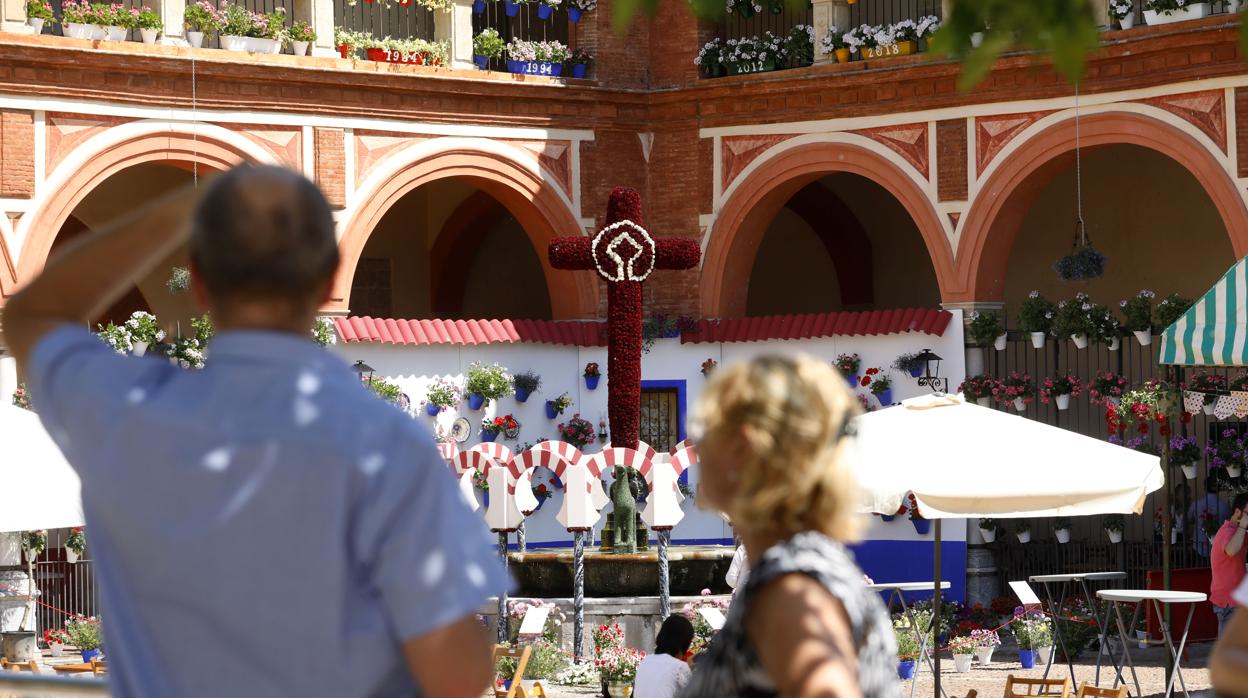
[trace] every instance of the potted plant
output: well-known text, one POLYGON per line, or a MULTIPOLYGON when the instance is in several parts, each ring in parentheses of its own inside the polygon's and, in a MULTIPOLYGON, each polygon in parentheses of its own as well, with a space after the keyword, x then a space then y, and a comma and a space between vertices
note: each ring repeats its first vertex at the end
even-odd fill
POLYGON ((917 378, 922 376, 927 363, 920 359, 920 354, 916 353, 902 353, 893 362, 891 367, 901 373, 907 373, 913 378, 917 378))
POLYGON ((13 405, 22 409, 29 410, 33 409, 28 388, 25 383, 19 383, 18 387, 14 391, 11 401, 13 405))
POLYGON ((564 62, 568 56, 568 48, 558 40, 546 41, 529 41, 514 39, 506 45, 508 71, 512 73, 554 77, 561 75, 564 62))
POLYGON ((184 26, 186 30, 186 39, 192 48, 202 48, 204 35, 221 29, 224 25, 224 21, 214 5, 206 0, 201 0, 187 6, 184 13, 184 26))
POLYGON ((476 361, 470 366, 465 383, 465 395, 469 402, 470 410, 480 410, 487 402, 505 397, 512 393, 512 378, 503 367, 496 363, 488 365, 476 361))
POLYGON ((544 483, 539 483, 539 484, 531 488, 532 492, 538 503, 536 511, 540 510, 547 499, 553 495, 553 490, 544 483))
POLYGON ((440 379, 434 381, 427 390, 425 407, 428 416, 436 416, 442 411, 456 405, 462 392, 458 386, 448 381, 440 379))
POLYGON ((81 653, 83 663, 89 663, 100 656, 100 648, 102 644, 102 633, 101 622, 95 618, 80 618, 71 618, 66 622, 65 631, 69 643, 78 647, 81 653))
POLYGON ((566 423, 561 423, 557 426, 561 439, 580 450, 594 441, 595 433, 593 424, 583 418, 577 413, 566 423))
POLYGON ((1052 333, 1059 341, 1069 338, 1073 341, 1077 349, 1085 349, 1088 345, 1088 337, 1093 333, 1094 329, 1089 312, 1093 308, 1086 294, 1080 293, 1074 298, 1061 301, 1058 305, 1054 315, 1052 333))
POLYGON ((1031 539, 1032 526, 1030 521, 1026 520, 1018 520, 1015 524, 1015 534, 1018 541, 1023 544, 1029 543, 1031 539))
POLYGON ((1043 647, 1051 646, 1051 632, 1047 616, 1040 611, 1028 611, 1015 618, 1010 624, 1020 649, 1020 662, 1023 668, 1028 669, 1033 668, 1040 654, 1039 649, 1043 647))
POLYGON ((861 357, 856 353, 851 354, 843 353, 837 356, 835 363, 835 367, 848 382, 851 388, 857 387, 858 383, 858 374, 861 363, 861 357))
POLYGON ((1036 391, 1036 386, 1030 375, 1026 373, 1011 372, 1007 378, 1002 382, 1002 387, 998 399, 1011 404, 1019 412, 1023 412, 1028 404, 1033 401, 1036 391))
POLYGON ((141 8, 131 8, 132 24, 139 30, 142 43, 146 45, 154 45, 156 40, 164 25, 160 14, 150 7, 145 6, 141 8))
POLYGON ((973 343, 984 348, 991 345, 998 351, 1006 349, 1008 335, 1001 321, 1000 315, 995 312, 988 311, 986 312, 973 312, 970 317, 970 321, 968 325, 968 333, 973 343))
POLYGON ((994 543, 999 532, 1004 531, 1004 527, 997 519, 987 518, 980 518, 978 522, 977 526, 985 543, 994 543))
POLYGON ((593 64, 594 58, 588 51, 579 47, 572 51, 568 58, 568 63, 572 70, 572 78, 578 79, 582 79, 586 78, 589 67, 593 64))
POLYGON ((717 37, 702 46, 694 59, 694 63, 698 68, 701 75, 708 78, 721 77, 726 71, 723 41, 717 37))
POLYGON ((1150 26, 1198 19, 1208 16, 1210 11, 1211 2, 1192 2, 1188 0, 1145 0, 1144 7, 1144 20, 1150 26))
POLYGON ((126 321, 124 327, 129 334, 132 353, 136 356, 144 356, 148 347, 164 340, 166 334, 158 327, 156 317, 148 312, 136 311, 126 321))
POLYGON ((487 27, 473 38, 473 59, 478 68, 488 71, 490 60, 501 58, 506 45, 496 29, 487 27))
POLYGON ((1134 25, 1135 11, 1131 0, 1109 0, 1108 7, 1108 12, 1110 19, 1117 22, 1122 30, 1131 29, 1134 25))
POLYGON ((1089 317, 1093 326, 1092 339, 1107 346, 1108 351, 1116 351, 1120 348, 1121 330, 1121 324, 1115 314, 1104 305, 1094 304, 1089 312, 1089 317))
POLYGON ((513 376, 513 383, 515 398, 518 402, 522 403, 526 402, 530 395, 538 391, 541 383, 541 377, 533 371, 526 371, 513 376))
POLYGON ((525 4, 529 0, 505 0, 504 4, 506 16, 511 17, 516 17, 519 13, 520 5, 525 4))
POLYGON ((1067 544, 1070 540, 1070 532, 1072 521, 1070 517, 1057 517, 1054 521, 1054 531, 1055 537, 1059 544, 1067 544))
POLYGON ((554 399, 546 401, 546 414, 549 419, 554 419, 561 414, 570 406, 571 402, 569 395, 565 392, 554 399))
POLYGON ((480 468, 474 468, 472 472, 471 479, 472 483, 475 488, 483 493, 483 506, 488 508, 489 504, 489 486, 488 479, 485 474, 480 468))
POLYGON ((83 527, 73 527, 65 543, 66 557, 68 563, 75 564, 85 551, 86 541, 83 527))
POLYGON ((728 0, 727 4, 727 8, 730 13, 736 13, 746 20, 751 18, 758 12, 764 10, 758 0, 728 0))
POLYGON ((1186 386, 1188 390, 1192 391, 1200 396, 1201 407, 1205 415, 1210 416, 1214 415, 1216 404, 1219 398, 1219 394, 1226 394, 1228 390, 1227 380, 1225 376, 1204 371, 1200 371, 1194 374, 1186 386))
POLYGON ((1072 374, 1059 374, 1053 377, 1046 377, 1040 390, 1041 401, 1046 405, 1051 401, 1055 402, 1059 411, 1068 410, 1071 397, 1078 397, 1084 388, 1078 377, 1072 374))
POLYGON ((97 26, 97 16, 95 11, 87 0, 65 0, 62 4, 62 17, 61 22, 64 28, 64 34, 67 38, 82 39, 104 39, 104 30, 97 26))
POLYGON ((49 628, 44 631, 43 639, 50 649, 52 657, 59 657, 63 656, 64 648, 68 641, 68 635, 64 630, 49 628))
POLYGON ((981 665, 986 665, 991 663, 993 653, 996 647, 1000 646, 1001 642, 998 633, 994 630, 981 628, 972 630, 970 636, 974 643, 976 656, 981 665))
POLYGON ((701 364, 701 372, 705 377, 709 377, 713 371, 714 371, 718 364, 714 359, 708 358, 701 364))
POLYGON ((1033 290, 1021 305, 1019 312, 1019 325, 1022 330, 1029 333, 1034 347, 1041 350, 1044 346, 1046 336, 1052 330, 1055 308, 1051 302, 1041 296, 1038 291, 1033 290))
POLYGON ((1113 514, 1105 517, 1103 526, 1112 544, 1116 544, 1121 543, 1123 531, 1125 527, 1125 520, 1123 516, 1119 514, 1113 514))
POLYGON ((482 441, 489 442, 495 441, 500 433, 518 429, 518 424, 511 414, 492 418, 483 418, 481 432, 482 441))
POLYGON ((1245 459, 1244 444, 1235 429, 1224 429, 1216 443, 1207 445, 1205 454, 1209 457, 1208 464, 1209 469, 1225 468, 1227 476, 1231 478, 1238 478, 1242 473, 1242 467, 1245 459))
POLYGON ((916 532, 920 535, 927 535, 930 531, 931 525, 931 521, 922 516, 917 505, 917 501, 913 493, 908 494, 909 508, 909 518, 916 532))
POLYGON ((897 647, 898 669, 898 677, 903 680, 912 680, 915 674, 916 660, 919 655, 919 648, 917 640, 908 621, 904 619, 896 619, 892 622, 897 647))
POLYGON ((587 390, 595 390, 598 386, 601 376, 599 364, 595 362, 590 362, 586 364, 583 373, 587 390))
POLYGON ((1149 346, 1152 341, 1152 301, 1155 295, 1152 291, 1142 290, 1130 299, 1121 301, 1120 306, 1126 319, 1125 326, 1135 335, 1141 346, 1149 346))
POLYGON ((1105 371, 1096 373, 1092 381, 1088 384, 1089 400, 1093 405, 1102 404, 1109 408, 1118 404, 1128 384, 1126 378, 1113 372, 1105 371))
POLYGON ((994 378, 980 375, 967 378, 958 386, 958 392, 963 394, 966 399, 975 401, 979 406, 986 407, 990 406, 992 399, 1002 391, 1002 384, 994 378))
POLYGON ((1165 297, 1157 306, 1155 316, 1158 329, 1163 332, 1171 326, 1186 313, 1193 303, 1190 299, 1185 298, 1176 293, 1165 297))
POLYGON ((538 6, 537 11, 538 19, 544 21, 550 19, 554 12, 561 4, 562 0, 537 0, 538 6))
POLYGON ((597 661, 603 680, 608 686, 607 692, 610 698, 628 698, 632 695, 633 683, 636 678, 637 669, 644 655, 636 650, 628 647, 611 647, 603 650, 602 655, 597 661))
POLYGON ((969 673, 973 662, 978 645, 977 642, 968 635, 959 635, 952 638, 948 641, 948 647, 953 656, 955 663, 955 671, 958 673, 969 673))
POLYGON ((22 532, 21 543, 22 550, 25 551, 27 559, 33 561, 46 549, 47 543, 47 533, 45 529, 22 532))
POLYGON ((1171 464, 1180 466, 1185 478, 1189 480, 1195 480, 1197 473, 1197 464, 1201 457, 1201 451, 1197 444, 1196 436, 1175 434, 1170 441, 1170 451, 1169 460, 1171 464))
POLYGON ((851 50, 850 45, 845 41, 844 32, 832 25, 821 41, 821 51, 825 54, 834 54, 838 63, 844 64, 850 62, 851 58, 851 50))
POLYGON ((32 29, 34 34, 41 34, 45 23, 54 19, 54 13, 50 4, 44 0, 26 0, 26 11, 27 23, 32 29))
POLYGON ((864 386, 868 387, 872 394, 875 395, 881 406, 886 407, 892 404, 892 388, 891 379, 881 369, 873 367, 867 370, 866 375, 862 379, 864 386))
POLYGON ((295 21, 287 31, 287 38, 290 42, 293 55, 300 56, 308 55, 307 54, 312 42, 316 41, 316 35, 314 31, 308 23, 303 21, 295 21))
POLYGON ((596 7, 597 0, 569 0, 568 11, 569 17, 569 21, 575 24, 579 22, 583 13, 593 11, 596 7))
POLYGON ((106 40, 116 42, 125 41, 130 30, 134 25, 134 18, 128 9, 119 4, 110 5, 94 4, 93 8, 96 13, 98 24, 104 28, 106 35, 106 40))

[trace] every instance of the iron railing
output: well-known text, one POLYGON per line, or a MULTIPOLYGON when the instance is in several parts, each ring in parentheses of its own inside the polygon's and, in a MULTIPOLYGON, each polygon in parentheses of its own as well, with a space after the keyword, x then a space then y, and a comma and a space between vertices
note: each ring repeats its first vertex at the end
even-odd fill
MULTIPOLYGON (((527 41, 557 41, 571 48, 571 37, 575 32, 568 16, 566 0, 552 14, 548 20, 541 20, 538 14, 539 10, 537 2, 527 2, 520 5, 516 16, 507 16, 505 3, 501 0, 486 0, 484 13, 473 15, 473 33, 474 37, 486 28, 494 28, 506 43, 516 39, 527 41)), ((505 70, 507 58, 505 52, 502 57, 489 61, 490 70, 505 70)))
MULTIPOLYGON (((1135 25, 1141 27, 1144 23, 1143 10, 1147 0, 1132 0, 1135 25)), ((1230 13, 1229 3, 1224 0, 1216 0, 1209 3, 1211 12, 1215 14, 1230 13)))
POLYGON ((941 17, 941 0, 862 0, 850 6, 850 28, 865 24, 872 25, 883 25, 890 24, 906 19, 915 20, 927 16, 941 17))
POLYGON ((432 11, 413 3, 405 6, 396 3, 384 8, 380 3, 358 2, 353 6, 343 2, 334 2, 334 26, 350 32, 366 32, 379 39, 383 38, 434 40, 434 19, 432 11))

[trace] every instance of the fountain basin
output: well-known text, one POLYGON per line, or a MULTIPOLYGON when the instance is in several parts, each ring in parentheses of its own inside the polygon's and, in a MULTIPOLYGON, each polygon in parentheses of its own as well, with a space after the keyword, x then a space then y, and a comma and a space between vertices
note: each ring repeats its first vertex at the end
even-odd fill
MULTIPOLYGON (((585 598, 607 598, 657 596, 659 585, 657 548, 649 551, 629 554, 611 554, 585 550, 585 598)), ((706 588, 717 594, 732 592, 723 581, 735 549, 727 546, 672 546, 668 549, 670 592, 671 596, 697 596, 706 588)), ((508 560, 509 569, 518 585, 516 596, 547 598, 569 597, 573 595, 573 552, 567 549, 509 553, 508 560)))

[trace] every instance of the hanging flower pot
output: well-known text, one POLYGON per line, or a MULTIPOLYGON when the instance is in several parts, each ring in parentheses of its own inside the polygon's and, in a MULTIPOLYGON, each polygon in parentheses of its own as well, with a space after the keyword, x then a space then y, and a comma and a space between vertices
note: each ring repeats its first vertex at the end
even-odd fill
POLYGON ((491 431, 483 430, 481 433, 481 440, 484 442, 495 442, 500 432, 495 431, 491 431))
POLYGON ((1071 396, 1068 393, 1063 395, 1058 395, 1054 396, 1056 405, 1059 411, 1063 411, 1068 410, 1071 396))
POLYGON ((472 9, 473 13, 477 15, 481 15, 485 13, 486 9, 486 5, 485 0, 474 0, 472 5, 472 9))
POLYGON ((589 390, 594 390, 598 387, 601 376, 599 375, 586 375, 585 380, 586 388, 589 390))
POLYGON ((979 527, 979 530, 985 543, 991 543, 995 542, 996 534, 996 528, 987 528, 979 527))
POLYGON ((1215 412, 1216 405, 1216 401, 1212 402, 1205 400, 1202 403, 1202 409, 1203 413, 1207 416, 1214 416, 1215 412))
POLYGON ((924 370, 924 366, 912 366, 908 368, 909 375, 913 378, 918 378, 923 376, 924 370))
POLYGON ((881 520, 885 522, 891 522, 896 519, 896 515, 880 515, 881 520))
POLYGON ((1071 336, 1071 338, 1077 349, 1086 349, 1088 345, 1088 339, 1086 334, 1076 334, 1071 336))
POLYGON ((538 7, 537 13, 539 20, 549 20, 553 13, 553 9, 551 6, 544 4, 539 4, 538 7))
POLYGON ((569 7, 568 10, 569 21, 574 24, 579 23, 582 15, 582 10, 577 7, 569 7))
POLYGON ((1020 649, 1019 653, 1021 666, 1025 669, 1030 669, 1035 667, 1036 661, 1036 651, 1031 649, 1020 649))
POLYGON ((519 5, 511 0, 505 0, 505 12, 508 17, 514 17, 518 15, 519 11, 519 5))
POLYGON ((519 387, 515 387, 515 398, 517 402, 521 403, 525 403, 531 394, 529 390, 519 387))
POLYGON ((1034 349, 1043 349, 1046 342, 1046 332, 1031 332, 1030 336, 1034 349))
POLYGON ((73 564, 77 562, 79 558, 79 553, 71 548, 66 547, 65 549, 66 561, 71 564, 73 564))
POLYGON ((1057 528, 1054 532, 1058 543, 1063 544, 1069 543, 1070 539, 1070 530, 1066 528, 1057 528))
POLYGON ((1030 530, 1021 530, 1016 532, 1016 536, 1019 542, 1023 544, 1029 543, 1031 540, 1031 535, 1032 535, 1030 530))
POLYGON ((1015 398, 1013 402, 1013 406, 1017 412, 1021 412, 1025 411, 1026 407, 1025 399, 1020 397, 1021 398, 1015 398))
POLYGON ((1142 331, 1133 331, 1134 335, 1141 346, 1149 346, 1152 342, 1152 334, 1151 330, 1146 330, 1142 331))
POLYGON ((1186 480, 1192 480, 1196 479, 1197 472, 1197 468, 1195 464, 1184 464, 1180 466, 1186 480))
POLYGON ((976 399, 976 405, 983 407, 991 407, 992 397, 982 397, 976 399))
POLYGON ((1242 470, 1242 466, 1237 464, 1236 465, 1228 464, 1227 463, 1226 470, 1228 477, 1233 478, 1237 478, 1241 476, 1242 470))
POLYGON ((473 393, 469 395, 468 402, 470 410, 480 410, 483 406, 485 402, 485 399, 483 395, 477 393, 473 393))
POLYGON ((1002 351, 1006 349, 1008 340, 1008 334, 1002 332, 994 341, 994 348, 998 351, 1002 351))
POLYGON ((877 399, 882 407, 887 407, 893 404, 892 399, 892 389, 890 388, 881 391, 875 394, 877 399))
POLYGON ((912 517, 911 522, 916 532, 920 535, 926 535, 930 532, 931 526, 931 520, 923 518, 916 518, 912 517))
POLYGON ((844 376, 852 390, 857 388, 859 384, 859 377, 856 373, 854 374, 848 374, 844 376))
POLYGON ((558 416, 558 413, 554 401, 547 401, 545 404, 546 415, 548 419, 553 420, 558 416))
POLYGON ((1120 338, 1116 336, 1111 339, 1109 344, 1107 347, 1108 351, 1115 352, 1119 350, 1120 346, 1120 338))
POLYGON ((1118 530, 1114 530, 1106 529, 1106 532, 1111 543, 1116 544, 1121 543, 1122 539, 1122 531, 1118 530))
POLYGON ((442 408, 438 405, 433 403, 427 403, 425 407, 428 415, 436 417, 440 413, 442 408))
POLYGON ((916 664, 915 660, 900 660, 898 663, 898 677, 903 680, 912 680, 915 674, 916 664))

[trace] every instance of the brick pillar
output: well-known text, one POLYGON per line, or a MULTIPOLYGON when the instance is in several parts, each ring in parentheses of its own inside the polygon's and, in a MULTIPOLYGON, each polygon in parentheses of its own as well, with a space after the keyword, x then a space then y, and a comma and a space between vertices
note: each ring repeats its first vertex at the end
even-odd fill
POLYGON ((35 179, 34 156, 34 127, 33 112, 20 110, 0 110, 0 197, 29 199, 34 196, 35 179))
POLYGON ((308 22, 317 36, 311 48, 312 55, 336 56, 337 52, 333 45, 334 19, 333 0, 296 0, 293 4, 293 16, 296 21, 308 22))
POLYGON ((813 24, 815 32, 815 64, 827 63, 837 61, 833 53, 824 54, 821 50, 822 41, 832 27, 836 27, 840 32, 848 31, 850 22, 849 6, 847 0, 813 0, 812 10, 813 24))
POLYGON ((650 20, 650 86, 657 88, 680 86, 695 82, 698 78, 698 70, 693 61, 702 46, 710 37, 711 29, 698 21, 687 2, 659 2, 655 17, 650 20))
POLYGON ((29 33, 26 23, 25 0, 0 0, 0 30, 15 33, 29 33))
POLYGON ((322 190, 332 208, 339 210, 344 209, 346 201, 345 178, 346 169, 345 152, 345 131, 341 129, 316 127, 314 131, 315 182, 322 190))
POLYGON ((434 11, 434 40, 439 41, 448 41, 450 49, 449 54, 450 67, 464 69, 473 69, 472 0, 455 0, 449 12, 434 11))

